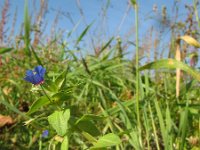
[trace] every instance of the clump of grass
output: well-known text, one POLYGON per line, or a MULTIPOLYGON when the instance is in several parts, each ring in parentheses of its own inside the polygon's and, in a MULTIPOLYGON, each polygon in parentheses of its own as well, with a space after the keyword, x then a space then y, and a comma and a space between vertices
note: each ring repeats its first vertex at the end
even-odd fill
MULTIPOLYGON (((148 64, 142 66, 143 62, 140 61, 145 45, 139 43, 138 31, 140 30, 138 23, 138 5, 137 1, 131 0, 135 10, 135 28, 136 33, 135 37, 136 41, 125 44, 135 45, 136 53, 132 60, 126 57, 126 52, 124 47, 124 37, 116 37, 114 36, 106 41, 102 41, 103 44, 98 49, 94 49, 94 54, 86 55, 83 52, 84 49, 81 42, 83 42, 92 29, 93 23, 86 26, 76 39, 70 46, 61 38, 51 35, 48 42, 44 42, 42 38, 43 34, 41 22, 47 8, 47 2, 41 1, 41 6, 35 18, 36 22, 37 30, 33 30, 32 21, 35 19, 30 19, 27 5, 25 6, 24 23, 24 35, 19 38, 19 43, 12 47, 6 46, 0 49, 0 96, 2 113, 11 116, 15 123, 11 126, 4 126, 1 130, 0 143, 2 148, 7 149, 41 149, 49 147, 60 148, 69 141, 69 149, 89 149, 107 136, 117 139, 117 144, 109 144, 115 149, 149 149, 164 149, 168 150, 177 149, 194 149, 199 147, 200 132, 199 125, 199 96, 200 92, 199 87, 200 76, 197 69, 190 67, 184 57, 180 60, 180 53, 185 43, 181 43, 180 40, 185 41, 188 45, 198 47, 199 45, 198 39, 187 30, 191 35, 177 37, 178 33, 186 30, 186 28, 172 27, 171 50, 168 58, 160 60, 157 56, 159 52, 156 51, 162 42, 155 38, 154 53, 155 59, 152 63, 151 52, 152 46, 150 46, 148 52, 148 64), (58 108, 50 103, 58 105, 61 110, 70 110, 69 125, 69 132, 63 136, 58 136, 57 132, 49 125, 48 118, 58 108), (43 87, 44 95, 39 87, 31 85, 23 81, 25 70, 41 64, 48 70, 43 87), (175 46, 178 46, 178 56, 175 60, 175 46), (43 137, 42 132, 48 130, 48 135, 43 137), (45 95, 49 96, 50 102, 45 99, 45 95), (151 72, 150 69, 159 69, 155 72, 151 72), (87 129, 88 121, 91 128, 87 129), (184 75, 179 74, 181 69, 184 75), (177 39, 180 41, 175 45, 177 39)), ((2 11, 3 26, 5 25, 6 16, 8 9, 8 1, 5 1, 5 7, 2 11)), ((52 27, 54 33, 58 22, 58 16, 57 16, 52 27)), ((3 27, 0 26, 0 35, 3 36, 3 27)), ((165 9, 164 15, 164 19, 167 19, 167 14, 165 9)), ((195 11, 198 3, 194 3, 194 9, 195 11)), ((109 8, 109 3, 107 3, 105 11, 109 8)), ((198 23, 198 14, 195 14, 198 23)), ((81 7, 79 0, 77 4, 81 7)), ((151 28, 152 35, 154 30, 151 28)), ((187 27, 191 29, 191 25, 187 27)), ((73 30, 70 34, 74 34, 73 30)))

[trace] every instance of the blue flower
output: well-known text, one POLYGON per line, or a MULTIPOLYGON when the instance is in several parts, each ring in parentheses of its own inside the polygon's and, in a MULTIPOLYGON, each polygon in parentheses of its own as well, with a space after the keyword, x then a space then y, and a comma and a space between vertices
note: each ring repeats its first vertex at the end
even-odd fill
POLYGON ((43 138, 48 137, 49 131, 48 130, 44 130, 42 134, 42 137, 45 137, 43 138))
POLYGON ((26 75, 24 79, 25 80, 35 85, 39 85, 43 83, 44 81, 44 75, 46 71, 46 69, 41 66, 38 66, 33 69, 35 70, 28 70, 26 71, 26 75))

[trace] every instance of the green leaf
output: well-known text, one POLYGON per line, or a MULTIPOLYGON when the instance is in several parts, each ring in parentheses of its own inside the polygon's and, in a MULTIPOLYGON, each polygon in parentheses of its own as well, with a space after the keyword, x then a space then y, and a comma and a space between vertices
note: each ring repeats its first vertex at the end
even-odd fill
POLYGON ((114 133, 111 133, 107 134, 102 137, 95 143, 93 147, 91 147, 91 150, 95 149, 104 148, 108 147, 115 146, 121 143, 121 141, 119 137, 115 134, 114 133))
POLYGON ((22 116, 27 119, 29 119, 29 117, 24 113, 19 110, 14 106, 12 105, 4 99, 2 92, 0 90, 0 104, 2 104, 8 108, 10 110, 22 116))
POLYGON ((79 120, 79 121, 82 120, 98 120, 98 121, 106 118, 102 116, 99 116, 91 114, 85 114, 87 115, 83 115, 79 120))
POLYGON ((32 49, 30 50, 34 53, 33 54, 39 65, 43 66, 42 61, 40 59, 32 46, 30 46, 29 50, 32 49))
POLYGON ((0 54, 6 53, 11 51, 12 50, 14 49, 12 48, 0 48, 0 54))
POLYGON ((62 142, 61 146, 61 150, 68 150, 69 145, 68 142, 68 138, 69 137, 65 136, 63 141, 62 142))
POLYGON ((136 0, 130 0, 131 3, 134 7, 137 3, 136 2, 136 0))
POLYGON ((40 108, 50 103, 49 99, 45 96, 40 97, 37 101, 36 99, 35 103, 34 101, 30 108, 28 112, 26 113, 29 115, 35 112, 40 108))
POLYGON ((96 137, 94 137, 88 133, 83 131, 81 134, 90 142, 93 143, 98 141, 94 138, 96 137))
POLYGON ((31 52, 30 51, 29 45, 30 47, 30 17, 28 11, 28 0, 25 0, 24 11, 24 40, 26 48, 24 49, 26 52, 26 54, 30 56, 31 52))
POLYGON ((114 37, 112 37, 100 50, 100 54, 109 46, 112 41, 113 41, 114 37))
POLYGON ((93 136, 99 136, 100 134, 100 132, 94 123, 90 120, 81 120, 77 122, 76 125, 79 129, 88 133, 92 135, 93 136))
POLYGON ((88 25, 81 34, 78 38, 76 42, 76 45, 80 44, 79 43, 86 34, 91 26, 92 24, 92 23, 88 25))
POLYGON ((49 116, 48 117, 49 124, 55 129, 58 135, 63 136, 67 133, 68 125, 68 121, 70 117, 70 111, 71 110, 67 109, 64 111, 56 111, 52 114, 49 116))
POLYGON ((59 92, 55 94, 50 97, 55 101, 64 101, 69 99, 70 97, 68 93, 64 92, 59 92))
POLYGON ((66 81, 66 78, 67 70, 63 71, 56 79, 54 84, 55 84, 58 90, 60 90, 64 85, 66 81))
POLYGON ((179 130, 178 134, 181 138, 180 145, 180 150, 183 150, 184 148, 184 147, 186 140, 185 140, 187 136, 189 124, 189 117, 188 119, 189 115, 189 110, 187 105, 185 108, 186 109, 182 111, 180 115, 180 117, 179 130))
POLYGON ((155 61, 145 65, 139 68, 140 71, 147 69, 176 69, 178 68, 186 72, 199 81, 200 81, 200 73, 195 70, 189 66, 182 62, 178 61, 174 59, 163 59, 161 60, 155 61))
POLYGON ((168 140, 168 136, 167 131, 164 120, 162 113, 161 108, 159 105, 158 101, 156 100, 154 101, 157 114, 160 127, 160 129, 163 140, 165 146, 168 150, 169 145, 168 140))

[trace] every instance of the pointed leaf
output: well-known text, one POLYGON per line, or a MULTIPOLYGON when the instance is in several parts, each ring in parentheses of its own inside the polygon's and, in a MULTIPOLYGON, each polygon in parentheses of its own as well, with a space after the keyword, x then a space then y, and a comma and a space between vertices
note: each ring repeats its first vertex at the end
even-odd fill
POLYGON ((102 137, 95 143, 93 147, 90 148, 93 149, 104 148, 114 146, 120 144, 121 142, 120 138, 115 134, 114 133, 110 133, 108 134, 107 134, 102 137))
POLYGON ((0 54, 6 53, 11 51, 12 50, 14 49, 12 48, 0 48, 0 54))
POLYGON ((199 81, 200 81, 200 73, 195 70, 189 66, 182 62, 178 61, 174 59, 163 59, 161 60, 155 61, 145 65, 139 68, 140 71, 147 69, 176 69, 178 68, 186 72, 199 81))
POLYGON ((76 42, 76 45, 80 44, 79 43, 86 34, 91 26, 92 24, 92 23, 88 25, 81 34, 78 38, 76 42))
POLYGON ((197 40, 192 37, 188 35, 183 35, 185 36, 182 36, 179 38, 183 40, 190 45, 194 46, 195 47, 200 48, 200 44, 197 40))
POLYGON ((45 96, 40 97, 37 101, 36 99, 35 103, 34 101, 30 108, 28 112, 26 113, 29 115, 35 112, 40 108, 50 103, 49 99, 45 96))

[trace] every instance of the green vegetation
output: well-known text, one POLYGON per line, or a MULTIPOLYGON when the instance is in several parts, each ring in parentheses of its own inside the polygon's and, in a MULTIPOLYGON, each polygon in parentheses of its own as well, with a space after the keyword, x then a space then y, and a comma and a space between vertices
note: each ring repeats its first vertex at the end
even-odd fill
MULTIPOLYGON (((127 58, 122 45, 123 38, 117 37, 112 37, 91 55, 84 55, 82 51, 83 47, 81 43, 90 30, 93 23, 87 25, 78 38, 73 42, 69 43, 59 37, 55 36, 47 42, 39 42, 38 32, 34 29, 30 20, 28 6, 25 4, 24 15, 24 30, 23 34, 16 43, 4 46, 0 48, 0 105, 1 112, 0 117, 0 149, 5 150, 14 149, 18 150, 31 149, 33 150, 54 149, 68 150, 66 149, 95 150, 113 149, 120 150, 127 150, 131 149, 140 150, 175 150, 173 149, 182 150, 188 149, 199 150, 200 144, 200 74, 199 69, 195 66, 198 62, 199 35, 200 21, 198 17, 198 6, 197 1, 193 0, 193 5, 189 10, 191 15, 190 19, 197 22, 187 22, 184 24, 181 22, 175 22, 173 27, 169 28, 171 32, 169 56, 158 59, 157 47, 159 38, 155 38, 154 53, 154 60, 143 63, 141 59, 144 51, 143 45, 139 43, 138 8, 137 1, 131 0, 132 9, 135 11, 135 41, 125 43, 135 45, 133 58, 127 58), (44 82, 39 82, 34 85, 24 80, 26 70, 30 70, 40 65, 47 70, 44 77, 44 82), (196 51, 191 53, 185 50, 193 47, 196 51), (199 30, 189 30, 194 27, 199 30), (186 52, 185 56, 183 53, 183 48, 186 52), (186 61, 189 57, 190 62, 186 61)), ((74 31, 70 31, 68 39, 72 35, 74 31)), ((150 51, 148 57, 150 60, 150 51)), ((42 17, 42 13, 38 14, 42 17)))

